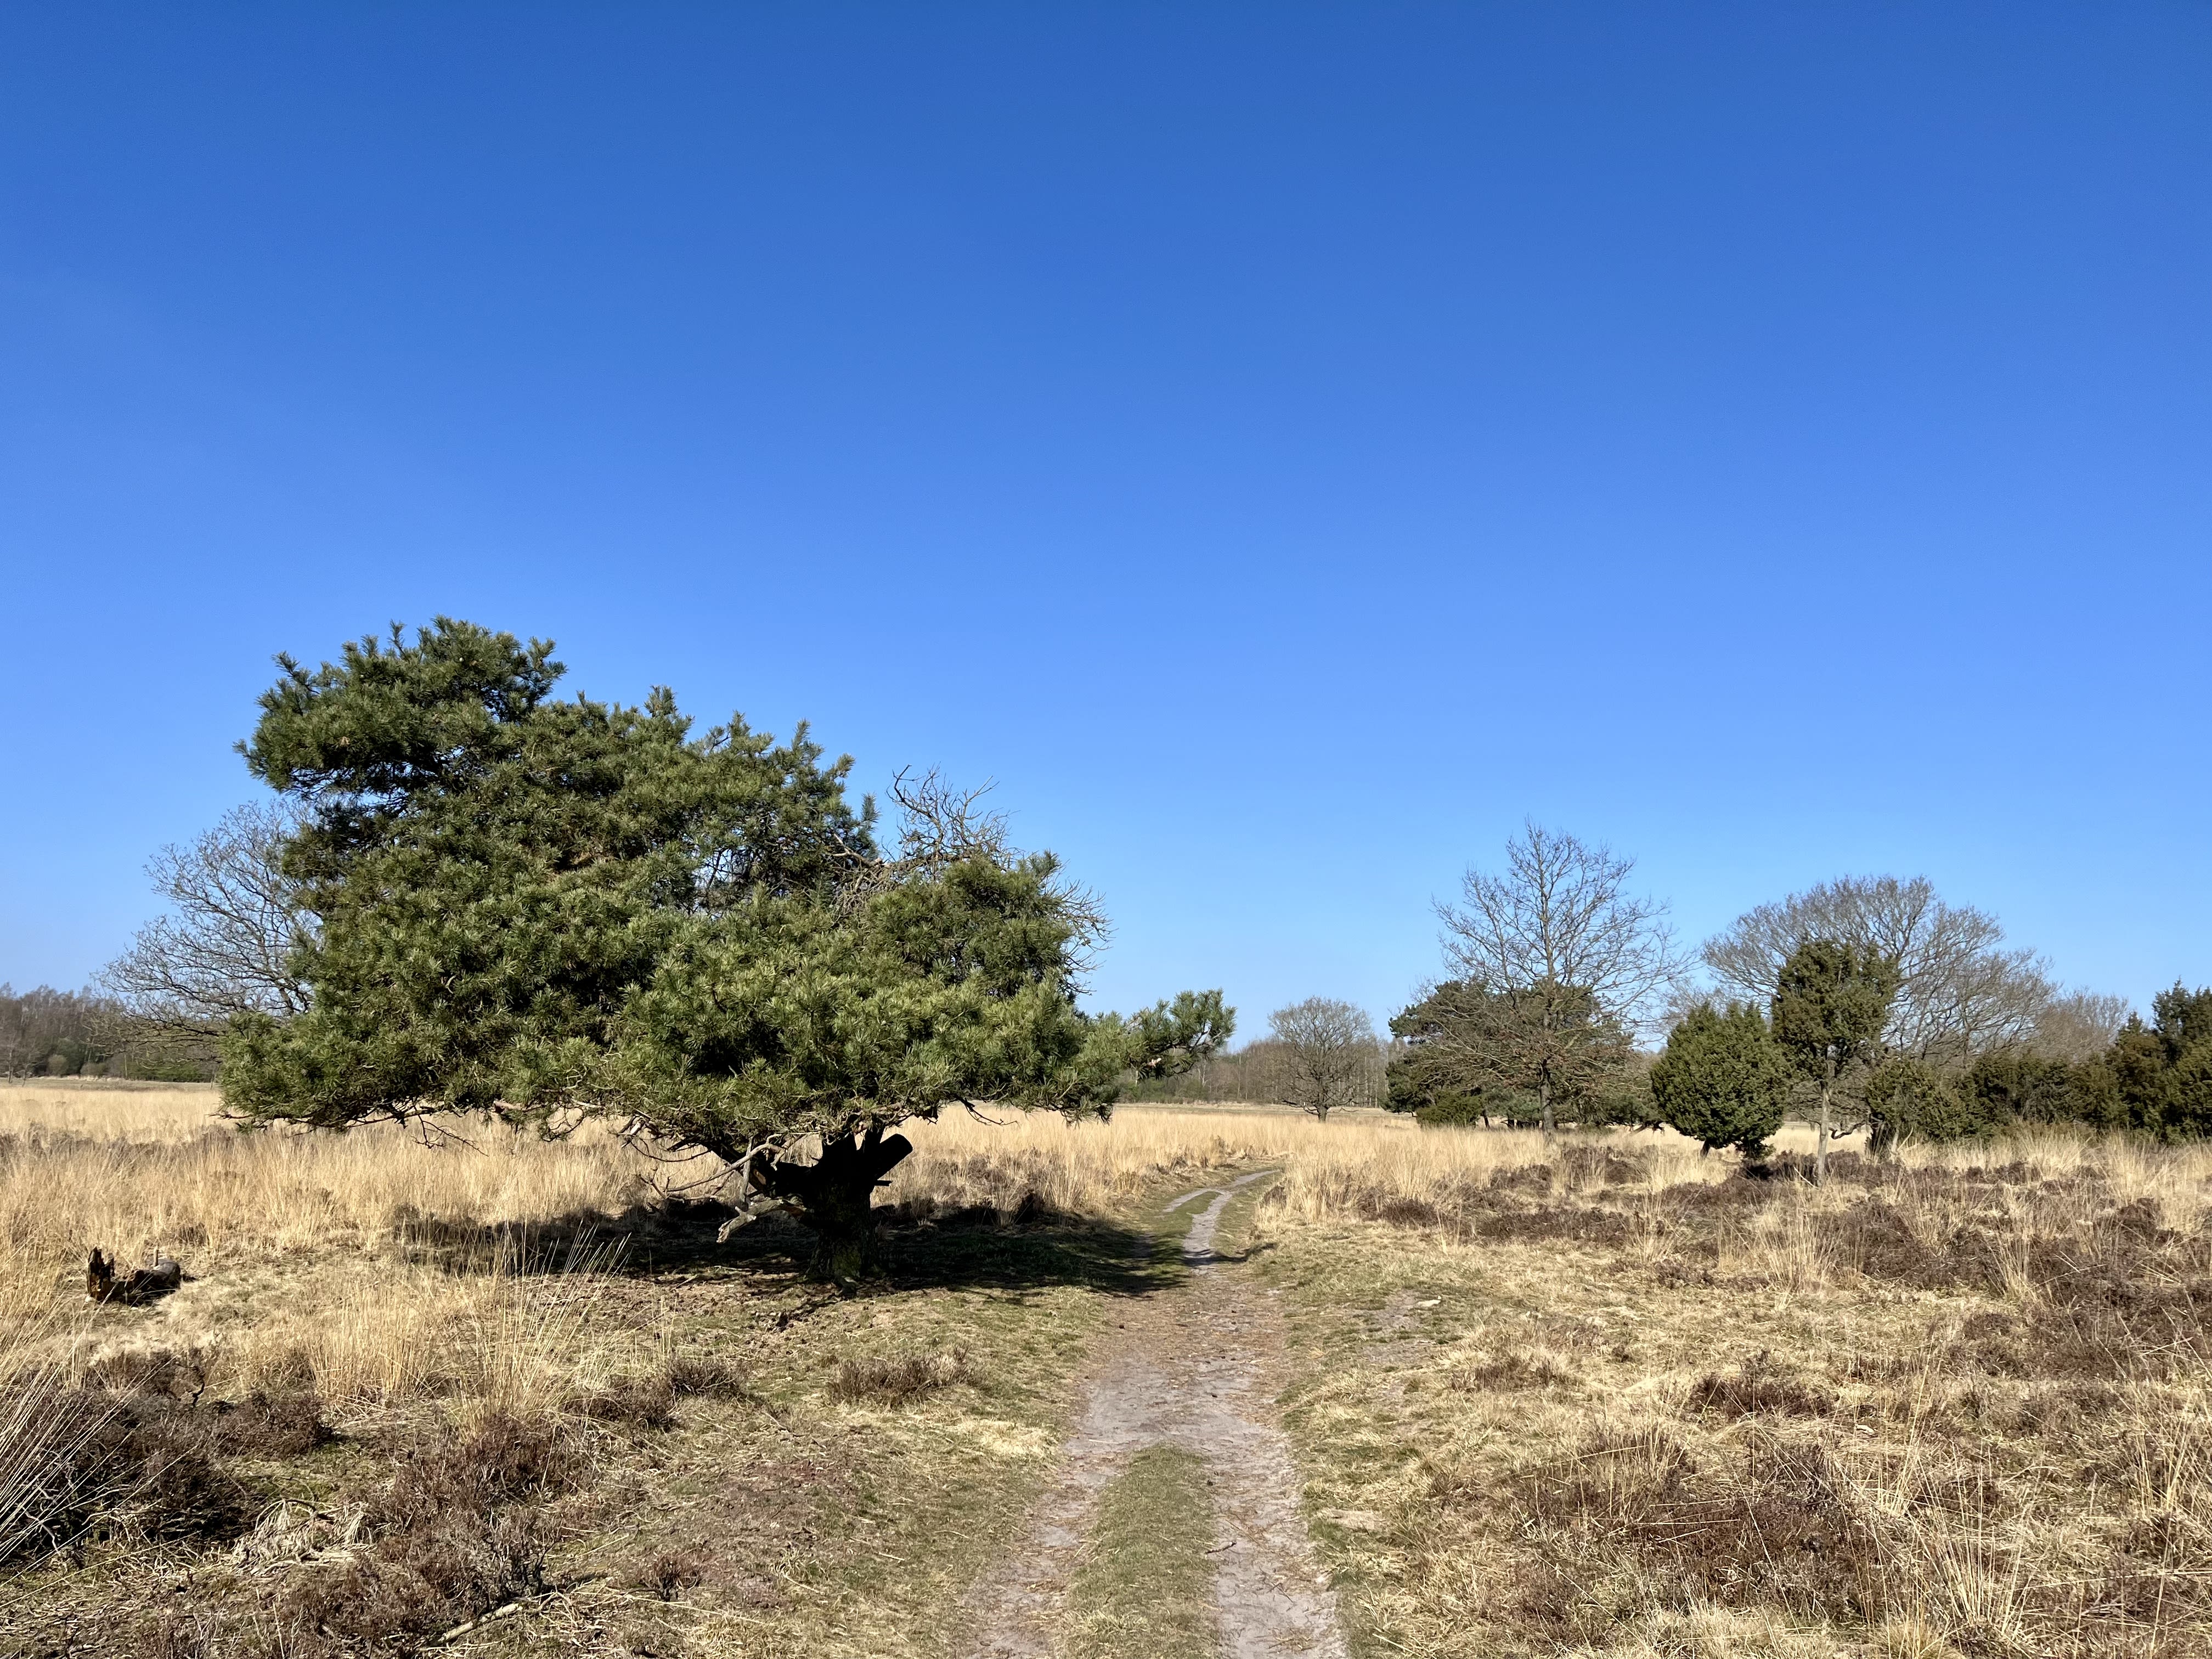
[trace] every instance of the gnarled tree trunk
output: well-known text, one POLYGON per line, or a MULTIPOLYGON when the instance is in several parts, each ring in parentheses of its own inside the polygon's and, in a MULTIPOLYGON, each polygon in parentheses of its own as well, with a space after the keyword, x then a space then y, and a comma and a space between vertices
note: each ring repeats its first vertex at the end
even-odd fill
POLYGON ((821 1156, 814 1164, 752 1164, 749 1176, 754 1187, 764 1194, 789 1204, 816 1237, 816 1252, 810 1268, 817 1277, 851 1285, 877 1264, 877 1237, 872 1213, 872 1194, 895 1166, 912 1152, 912 1145, 902 1134, 885 1134, 882 1125, 872 1125, 845 1136, 824 1139, 821 1156))

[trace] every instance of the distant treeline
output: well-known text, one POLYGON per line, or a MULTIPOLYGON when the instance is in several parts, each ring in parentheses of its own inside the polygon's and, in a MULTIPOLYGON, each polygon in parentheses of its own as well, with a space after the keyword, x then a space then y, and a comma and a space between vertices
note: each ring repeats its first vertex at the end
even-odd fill
MULTIPOLYGON (((1261 1038, 1234 1052, 1209 1056, 1182 1076, 1162 1080, 1135 1080, 1124 1088, 1121 1098, 1129 1102, 1217 1102, 1299 1103, 1290 1044, 1273 1038, 1261 1038)), ((1383 1105, 1387 1091, 1387 1073, 1394 1045, 1374 1041, 1349 1058, 1349 1099, 1341 1103, 1366 1107, 1383 1105)))
MULTIPOLYGON (((2179 984, 2155 998, 2150 1020, 2131 1015, 2102 1048, 2084 1055, 2070 1027, 2065 1046, 2031 1029, 1978 1053, 1897 1051, 1873 1043, 1853 1062, 1831 1072, 1832 1133, 1868 1128, 1877 1148, 1906 1139, 1940 1142, 1986 1138, 2014 1127, 2075 1126, 2094 1131, 2128 1130, 2173 1140, 2212 1136, 2212 987, 2191 991, 2179 984)), ((1464 1062, 1437 1011, 1461 987, 1449 984, 1393 1021, 1413 1042, 1400 1044, 1389 1072, 1384 1105, 1431 1123, 1534 1125, 1542 1121, 1543 1106, 1535 1095, 1490 1081, 1468 1086, 1464 1062)), ((1631 1052, 1553 1103, 1558 1119, 1587 1127, 1690 1127, 1652 1091, 1655 1055, 1631 1052)), ((1777 1063, 1775 1115, 1818 1120, 1819 1078, 1777 1063)), ((1737 1003, 1730 1009, 1748 1045, 1734 1057, 1739 1071, 1782 1027, 1756 1004, 1737 1003)), ((1753 1145, 1771 1129, 1754 1124, 1753 1145)), ((1679 1027, 1668 1048, 1675 1049, 1686 1028, 1679 1027)))
MULTIPOLYGON (((1949 1141, 2024 1124, 2072 1124, 2177 1138, 2212 1136, 2212 989, 2174 985, 2143 1019, 2121 997, 2062 986, 2040 955, 2008 941, 1995 916, 1942 898, 1924 877, 1842 876, 1751 908, 1692 952, 1675 940, 1662 904, 1630 889, 1631 860, 1532 823, 1508 846, 1503 867, 1468 872, 1458 903, 1440 905, 1445 974, 1389 1021, 1388 1040, 1354 1004, 1317 995, 1273 1011, 1267 1036, 1233 1053, 1215 1052, 1232 1011, 1196 1021, 1182 1075, 1127 1074, 1122 1099, 1285 1103, 1322 1118, 1337 1107, 1384 1107, 1432 1123, 1669 1125, 1707 1146, 1757 1152, 1788 1118, 1815 1125, 1822 1165, 1829 1141, 1865 1129, 1876 1150, 1903 1138, 1949 1141)), ((331 892, 307 882, 294 856, 317 819, 301 799, 236 810, 189 846, 164 848, 151 870, 170 907, 103 973, 99 992, 0 991, 0 1075, 212 1077, 218 1049, 228 1052, 235 1086, 239 1036, 279 1045, 325 994, 314 976, 337 971, 316 905, 331 892)), ((931 783, 900 799, 916 822, 997 856, 1003 829, 931 783)), ((378 939, 345 969, 386 994, 389 942, 378 939)), ((450 977, 409 990, 445 1021, 450 977)), ((380 672, 417 672, 410 647, 398 658, 357 653, 380 672)), ((288 1079, 349 1075, 327 1056, 288 1079)), ((688 1066, 699 1044, 689 1028, 670 1048, 688 1066)), ((1200 1007, 1147 1015, 1161 1033, 1200 1007)))
POLYGON ((1269 1037, 1171 1080, 1133 1085, 1129 1098, 1283 1101, 1325 1116, 1330 1105, 1377 1104, 1432 1124, 1670 1127, 1713 1148, 1761 1154, 1786 1120, 1814 1127, 1818 1180, 1831 1141, 1863 1130, 1878 1152, 1903 1139, 1946 1141, 1989 1136, 2016 1126, 2069 1125, 2176 1139, 2212 1137, 2212 990, 2174 984, 2142 1018, 2121 997, 2061 986, 2041 956, 2009 942, 1994 916, 1941 898, 1924 878, 1843 876, 1750 909, 1692 953, 1675 942, 1662 906, 1628 890, 1629 860, 1533 823, 1509 846, 1504 871, 1468 872, 1460 904, 1439 906, 1449 975, 1390 1019, 1387 1043, 1353 1006, 1316 997, 1275 1012, 1269 1037))
POLYGON ((0 983, 0 1076, 112 1077, 167 1080, 206 1080, 215 1075, 211 1056, 186 1051, 133 1017, 118 1000, 89 992, 67 992, 41 986, 19 994, 9 985, 0 983))

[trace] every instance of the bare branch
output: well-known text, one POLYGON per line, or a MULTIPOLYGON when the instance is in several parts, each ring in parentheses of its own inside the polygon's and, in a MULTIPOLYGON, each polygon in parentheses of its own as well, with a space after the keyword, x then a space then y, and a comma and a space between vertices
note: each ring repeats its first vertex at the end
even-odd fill
POLYGON ((281 868, 284 846, 300 823, 294 809, 267 802, 236 808, 188 846, 168 846, 148 866, 156 889, 173 907, 171 913, 143 927, 130 950, 103 971, 102 980, 136 1018, 173 1035, 207 1037, 219 1034, 236 1015, 250 1012, 287 1019, 306 1008, 308 992, 290 969, 293 954, 313 938, 313 919, 300 906, 298 885, 281 868))
POLYGON ((901 814, 898 858, 890 859, 848 849, 848 874, 839 890, 839 903, 849 908, 864 903, 874 895, 911 882, 933 880, 963 860, 981 859, 1009 866, 1026 859, 1045 860, 1044 869, 1054 877, 1048 890, 1058 902, 1060 919, 1071 928, 1071 963, 1079 982, 1111 933, 1102 902, 1093 890, 1058 878, 1059 863, 1048 854, 1023 854, 1013 846, 1005 815, 984 810, 981 802, 996 787, 991 781, 963 790, 947 783, 934 769, 918 776, 904 769, 893 780, 890 792, 901 814))
POLYGON ((911 867, 936 869, 972 856, 1002 858, 1008 854, 1011 840, 1003 814, 984 811, 980 804, 996 787, 992 780, 964 791, 953 787, 933 769, 916 778, 908 769, 902 769, 893 780, 890 794, 903 815, 901 829, 901 862, 911 867))
POLYGON ((1784 963, 1806 940, 1825 937, 1897 963, 1901 983, 1882 1041, 1888 1051, 1936 1065, 1964 1065, 1980 1054, 2021 1043, 2031 1036, 2055 992, 2043 960, 2030 951, 2003 948, 2003 928, 1984 911, 1945 904, 1926 878, 1845 877, 1756 908, 1705 945, 1703 961, 1725 991, 1765 1004, 1771 1002, 1784 963))
POLYGON ((1431 995, 1440 1014, 1440 1049, 1431 1065, 1450 1070, 1463 1088, 1522 1090, 1538 1096, 1547 1131, 1553 1127, 1556 1102, 1590 1097, 1631 1059, 1636 1030, 1653 1025, 1687 965, 1667 924, 1664 904, 1628 894, 1632 860, 1531 823, 1507 848, 1508 869, 1502 876, 1468 871, 1460 905, 1438 904, 1445 954, 1460 976, 1431 995))
POLYGON ((1654 1022, 1668 993, 1680 981, 1688 960, 1676 947, 1663 902, 1632 896, 1626 890, 1633 861, 1533 823, 1507 848, 1509 871, 1501 877, 1470 870, 1463 880, 1462 905, 1438 904, 1445 953, 1465 981, 1494 994, 1525 994, 1561 998, 1577 993, 1612 1019, 1632 1029, 1654 1022))
POLYGON ((1271 1035, 1279 1048, 1275 1085, 1285 1102, 1324 1121, 1331 1109, 1354 1103, 1362 1077, 1373 1065, 1378 1046, 1372 1023, 1365 1012, 1343 1000, 1316 997, 1274 1012, 1270 1018, 1271 1035))
POLYGON ((2039 1014, 2028 1046, 2041 1057, 2076 1063, 2104 1057, 2134 1012, 2126 997, 2076 990, 2053 998, 2039 1014))

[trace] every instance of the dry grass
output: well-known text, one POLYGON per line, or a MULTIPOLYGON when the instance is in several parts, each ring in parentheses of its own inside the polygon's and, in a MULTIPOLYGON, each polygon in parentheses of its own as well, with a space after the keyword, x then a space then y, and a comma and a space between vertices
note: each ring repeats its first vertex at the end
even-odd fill
POLYGON ((1783 1173, 1760 1180, 1654 1137, 1565 1138, 1552 1150, 1455 1130, 1492 1145, 1295 1170, 1270 1210, 1268 1272, 1298 1303, 1318 1360, 1297 1387, 1294 1424, 1322 1504, 1353 1504, 1389 1516, 1382 1534, 1337 1540, 1358 1620, 1376 1650, 1429 1654, 2179 1655, 2212 1651, 2212 1255, 2206 1154, 2063 1137, 1907 1154, 1890 1166, 1846 1157, 1823 1189, 1783 1173))
MULTIPOLYGON (((664 1166, 591 1128, 556 1142, 462 1122, 410 1132, 386 1125, 337 1135, 238 1132, 221 1121, 212 1087, 32 1084, 0 1089, 0 1332, 37 1328, 81 1297, 84 1256, 97 1243, 130 1262, 158 1248, 179 1256, 195 1279, 125 1340, 215 1345, 221 1384, 249 1388, 300 1376, 341 1414, 374 1413, 428 1396, 464 1396, 492 1413, 526 1409, 611 1362, 590 1350, 588 1288, 549 1298, 538 1276, 514 1273, 517 1255, 629 1213, 657 1199, 656 1183, 698 1176, 698 1166, 664 1166), (450 1270, 457 1250, 487 1271, 459 1276, 450 1270)), ((995 1125, 961 1116, 909 1127, 918 1146, 887 1196, 912 1216, 983 1211, 1005 1218, 1114 1213, 1164 1176, 1259 1160, 1283 1161, 1317 1137, 1310 1121, 1273 1112, 1193 1115, 1158 1109, 1123 1113, 1111 1126, 1030 1118, 995 1125)))
POLYGON ((79 1135, 102 1140, 173 1141, 194 1139, 205 1131, 220 1107, 216 1085, 100 1079, 53 1079, 32 1082, 0 1080, 0 1139, 79 1135))
POLYGON ((27 1546, 0 1586, 0 1638, 84 1653, 190 1658, 414 1650, 466 1619, 521 1600, 489 1634, 574 1653, 710 1650, 866 1656, 939 1652, 948 1611, 1042 1479, 1083 1342, 1101 1316, 1097 1285, 1130 1278, 1127 1239, 1069 1223, 1012 1224, 1048 1206, 1004 1170, 1005 1218, 963 1182, 899 1242, 912 1283, 852 1303, 827 1298, 799 1278, 793 1229, 771 1220, 717 1246, 719 1209, 663 1199, 653 1183, 672 1172, 591 1132, 556 1144, 455 1124, 469 1144, 380 1129, 340 1137, 238 1133, 216 1121, 213 1091, 38 1086, 0 1091, 0 1514, 27 1546), (157 1243, 182 1259, 190 1280, 153 1307, 86 1306, 83 1255, 97 1242, 131 1260, 157 1243), (548 1437, 577 1454, 556 1481, 514 1483, 483 1467, 495 1449, 544 1444, 548 1437), (76 1534, 77 1553, 40 1558, 44 1544, 76 1534))
POLYGON ((243 1134, 218 1120, 219 1102, 211 1087, 52 1091, 23 1085, 0 1091, 0 1246, 17 1254, 82 1256, 79 1244, 105 1240, 128 1260, 154 1244, 175 1249, 374 1247, 425 1217, 486 1225, 526 1224, 597 1210, 612 1213, 642 1196, 658 1167, 608 1136, 587 1131, 561 1143, 469 1125, 430 1127, 431 1142, 389 1125, 331 1135, 272 1131, 243 1134))
POLYGON ((939 1654, 952 1606, 1042 1477, 1076 1362, 1127 1240, 1081 1255, 1082 1228, 1226 1167, 1283 1167, 1262 1213, 1260 1267, 1297 1313, 1305 1360, 1289 1396, 1315 1512, 1379 1515, 1382 1529, 1323 1534, 1368 1651, 1427 1654, 2178 1656, 2212 1647, 2212 1152, 2060 1137, 1871 1161, 1846 1154, 1825 1189, 1796 1180, 1788 1157, 1764 1180, 1668 1135, 1426 1130, 1381 1115, 1130 1107, 1108 1124, 953 1118, 908 1129, 917 1148, 886 1194, 913 1273, 868 1299, 826 1303, 799 1283, 770 1223, 713 1246, 714 1212, 660 1200, 661 1168, 602 1134, 553 1143, 468 1128, 469 1144, 427 1145, 391 1128, 337 1137, 236 1133, 214 1121, 211 1090, 40 1085, 0 1089, 0 1367, 17 1380, 0 1414, 0 1519, 19 1532, 35 1425, 106 1449, 81 1467, 114 1521, 88 1567, 43 1567, 8 1607, 70 1606, 163 1653, 252 1652, 232 1603, 307 1654, 298 1611, 399 1652, 499 1594, 532 1609, 499 1629, 568 1651, 939 1654), (194 1279, 154 1309, 84 1309, 82 1261, 93 1245, 175 1252, 194 1279), (142 1628, 99 1610, 134 1604, 117 1563, 149 1548, 189 1562, 186 1624, 142 1628), (554 1425, 581 1459, 540 1479, 502 1474, 554 1425))
POLYGON ((219 1102, 211 1088, 20 1085, 0 1091, 0 1336, 23 1343, 82 1301, 84 1258, 95 1243, 130 1262, 158 1248, 181 1259, 192 1279, 144 1318, 100 1321, 70 1336, 81 1364, 118 1352, 195 1351, 207 1355, 208 1385, 217 1395, 292 1386, 310 1388, 345 1421, 434 1397, 458 1401, 463 1419, 542 1410, 575 1385, 598 1359, 587 1340, 589 1291, 549 1289, 541 1276, 517 1272, 538 1228, 569 1237, 595 1218, 612 1218, 651 1196, 655 1166, 605 1135, 587 1133, 560 1143, 461 1125, 465 1141, 380 1127, 340 1136, 239 1132, 216 1120, 219 1102), (456 1257, 478 1271, 455 1273, 456 1257))
POLYGON ((953 1208, 987 1205, 1011 1215, 1024 1200, 1060 1214, 1116 1214, 1166 1179, 1241 1165, 1276 1164, 1289 1167, 1325 1156, 1349 1136, 1363 1147, 1415 1146, 1422 1138, 1407 1121, 1378 1112, 1346 1112, 1325 1125, 1295 1112, 1258 1107, 1202 1109, 1126 1106, 1108 1121, 1068 1121, 1046 1114, 993 1121, 951 1112, 936 1122, 907 1126, 916 1154, 895 1171, 887 1198, 894 1203, 953 1208))

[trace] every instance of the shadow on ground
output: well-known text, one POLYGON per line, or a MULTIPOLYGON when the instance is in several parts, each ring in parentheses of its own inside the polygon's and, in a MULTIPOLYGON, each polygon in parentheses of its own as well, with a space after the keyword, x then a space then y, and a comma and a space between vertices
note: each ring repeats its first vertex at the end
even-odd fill
MULTIPOLYGON (((507 1270, 545 1274, 589 1269, 625 1278, 804 1281, 813 1237, 794 1221, 773 1213, 744 1226, 722 1243, 717 1236, 733 1212, 719 1202, 678 1199, 639 1204, 618 1213, 580 1212, 525 1227, 456 1222, 436 1217, 404 1217, 401 1229, 410 1258, 461 1274, 507 1270)), ((1118 1223, 1030 1208, 1009 1218, 987 1206, 927 1215, 882 1207, 882 1272, 858 1291, 981 1288, 1018 1292, 1078 1284, 1109 1295, 1144 1296, 1177 1281, 1182 1265, 1152 1250, 1148 1232, 1118 1223)))

